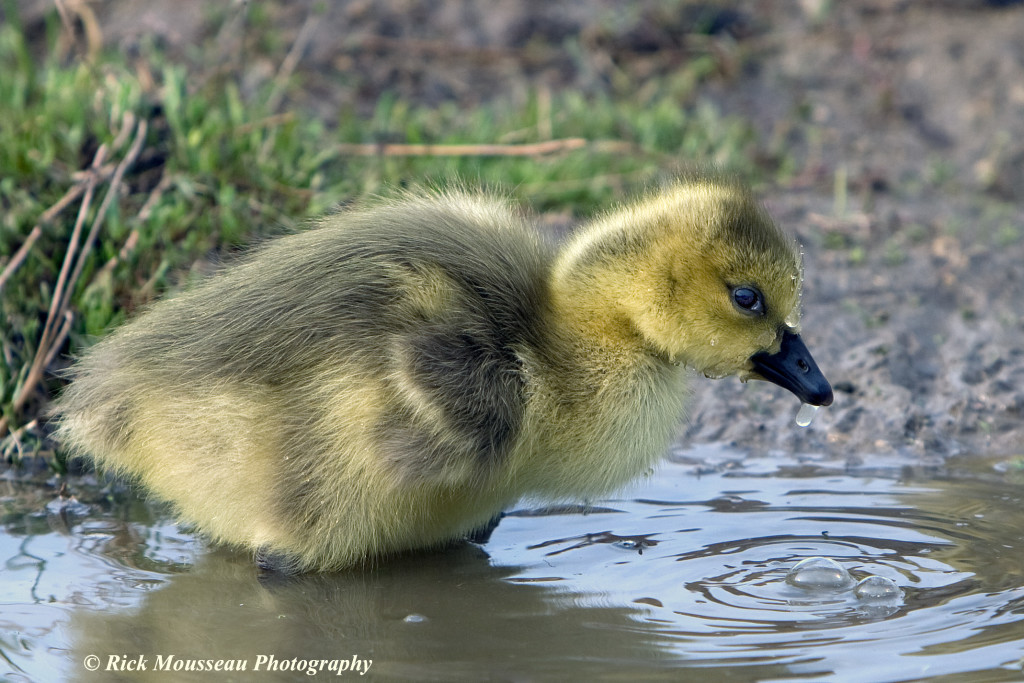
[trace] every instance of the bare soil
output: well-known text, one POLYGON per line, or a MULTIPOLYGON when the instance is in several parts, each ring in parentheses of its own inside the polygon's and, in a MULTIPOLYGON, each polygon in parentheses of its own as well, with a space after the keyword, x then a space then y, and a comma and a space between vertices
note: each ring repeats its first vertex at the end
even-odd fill
MULTIPOLYGON (((1017 454, 1024 445, 1024 5, 1018 2, 869 0, 843 3, 818 0, 713 3, 598 0, 479 2, 467 0, 355 0, 326 3, 316 12, 308 2, 231 4, 216 18, 203 0, 90 2, 106 43, 130 51, 146 40, 156 40, 202 69, 241 68, 250 87, 274 77, 282 63, 245 44, 244 22, 270 21, 283 52, 299 41, 295 74, 305 86, 286 106, 308 108, 328 120, 343 106, 369 110, 384 91, 429 104, 454 101, 465 107, 498 98, 523 98, 539 88, 595 90, 640 87, 702 55, 713 54, 717 70, 682 107, 704 99, 753 123, 760 136, 755 162, 769 169, 789 162, 792 170, 763 192, 772 213, 799 236, 805 250, 804 337, 836 390, 836 400, 807 430, 795 427, 796 399, 769 385, 697 380, 684 443, 726 442, 752 452, 785 451, 849 460, 892 454, 907 462, 932 462, 960 453, 1017 454)), ((50 3, 24 1, 26 12, 50 3)))

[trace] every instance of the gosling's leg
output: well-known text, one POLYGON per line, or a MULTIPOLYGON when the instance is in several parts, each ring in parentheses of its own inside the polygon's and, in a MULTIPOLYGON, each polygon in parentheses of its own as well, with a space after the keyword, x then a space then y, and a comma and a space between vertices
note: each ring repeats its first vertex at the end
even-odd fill
POLYGON ((493 517, 484 525, 470 532, 466 537, 468 541, 478 544, 484 544, 488 542, 491 535, 505 515, 503 511, 493 517))
POLYGON ((261 572, 261 581, 265 578, 288 578, 299 574, 295 558, 287 554, 273 551, 263 545, 255 553, 255 564, 261 572))

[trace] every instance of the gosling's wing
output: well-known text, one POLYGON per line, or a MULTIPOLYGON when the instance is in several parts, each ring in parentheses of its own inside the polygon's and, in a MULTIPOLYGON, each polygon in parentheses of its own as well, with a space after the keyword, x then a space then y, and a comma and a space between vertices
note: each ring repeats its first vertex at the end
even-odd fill
POLYGON ((381 453, 396 466, 396 470, 420 482, 425 477, 438 481, 461 482, 503 465, 521 430, 527 386, 518 351, 540 343, 547 275, 551 257, 551 248, 502 201, 456 193, 415 199, 372 216, 372 242, 377 250, 375 261, 386 270, 389 295, 380 321, 383 340, 379 352, 388 358, 386 373, 394 398, 377 430, 381 453))
MULTIPOLYGON (((500 202, 454 195, 419 197, 365 211, 340 214, 312 230, 273 241, 247 259, 192 290, 161 303, 100 344, 79 364, 79 378, 64 402, 66 412, 103 412, 104 433, 123 434, 130 430, 135 398, 141 391, 190 392, 193 387, 241 387, 252 394, 284 396, 277 418, 295 443, 307 441, 308 424, 334 419, 324 404, 325 377, 363 388, 358 397, 375 405, 371 419, 346 423, 346 429, 363 431, 385 457, 410 476, 430 474, 452 482, 501 463, 515 440, 523 416, 524 382, 515 349, 537 342, 545 276, 550 256, 535 234, 500 202)), ((310 474, 312 456, 294 458, 297 481, 310 474)), ((305 455, 323 447, 322 439, 292 450, 305 455)))
POLYGON ((393 345, 395 370, 392 376, 398 401, 380 425, 382 452, 402 474, 420 480, 424 478, 460 480, 502 465, 520 429, 524 412, 525 382, 513 342, 502 328, 475 318, 469 310, 457 310, 398 337, 393 345))

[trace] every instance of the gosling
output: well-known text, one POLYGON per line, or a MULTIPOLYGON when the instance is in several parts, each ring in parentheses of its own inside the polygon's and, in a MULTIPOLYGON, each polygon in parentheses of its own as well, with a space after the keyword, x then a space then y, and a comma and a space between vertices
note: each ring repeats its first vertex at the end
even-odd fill
POLYGON ((165 299, 84 353, 59 404, 59 436, 73 455, 89 455, 99 468, 132 477, 214 541, 248 549, 271 565, 293 571, 334 571, 412 549, 443 545, 485 527, 518 498, 590 499, 608 494, 649 470, 667 449, 681 419, 688 367, 713 378, 730 375, 776 382, 810 405, 830 405, 833 392, 799 336, 802 273, 800 253, 741 184, 715 176, 698 176, 607 214, 582 227, 560 250, 549 243, 502 199, 461 190, 413 194, 327 217, 307 231, 273 240, 242 261, 182 294, 165 299))

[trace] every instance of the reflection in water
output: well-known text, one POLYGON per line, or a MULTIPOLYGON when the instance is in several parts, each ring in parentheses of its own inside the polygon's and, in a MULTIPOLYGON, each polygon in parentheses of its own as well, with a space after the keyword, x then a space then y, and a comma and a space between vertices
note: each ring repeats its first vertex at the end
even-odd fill
MULTIPOLYGON (((296 672, 252 673, 259 655, 285 660, 373 660, 365 680, 547 680, 604 678, 679 680, 682 667, 699 667, 692 675, 741 681, 803 678, 875 681, 949 675, 951 680, 1020 680, 1024 629, 1024 509, 1017 489, 998 480, 913 480, 783 468, 767 471, 761 459, 755 468, 694 477, 693 468, 668 464, 651 482, 588 510, 573 506, 542 509, 525 505, 505 518, 483 549, 471 545, 398 559, 372 570, 323 576, 261 578, 245 556, 211 550, 140 505, 78 517, 81 508, 55 509, 37 489, 0 491, 5 534, 0 534, 3 574, 0 592, 0 673, 10 680, 172 680, 152 669, 158 655, 197 660, 244 660, 250 669, 242 674, 216 674, 216 680, 301 680, 296 672), (832 558, 857 581, 878 576, 900 589, 893 601, 880 594, 866 600, 850 585, 840 590, 810 590, 786 582, 787 573, 800 561, 815 556, 832 558), (148 658, 149 672, 88 673, 82 663, 90 654, 148 658)), ((209 672, 176 673, 173 680, 215 680, 209 672)))
POLYGON ((480 549, 465 546, 450 553, 428 555, 366 573, 328 576, 307 576, 261 583, 247 561, 220 552, 202 558, 195 573, 174 576, 164 588, 149 595, 138 612, 113 616, 97 612, 77 612, 73 621, 76 657, 109 650, 109 643, 118 643, 124 652, 173 653, 194 658, 243 657, 254 663, 257 656, 274 654, 278 659, 372 659, 371 674, 445 680, 463 677, 468 680, 501 675, 510 660, 529 658, 531 670, 542 671, 567 657, 606 659, 612 666, 647 658, 645 645, 620 636, 617 629, 630 621, 635 611, 627 607, 587 609, 563 601, 544 587, 505 582, 515 569, 491 567, 480 549), (567 639, 562 632, 570 623, 591 623, 587 633, 567 639))

